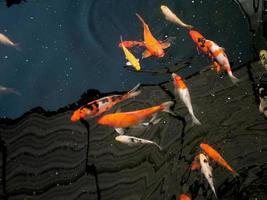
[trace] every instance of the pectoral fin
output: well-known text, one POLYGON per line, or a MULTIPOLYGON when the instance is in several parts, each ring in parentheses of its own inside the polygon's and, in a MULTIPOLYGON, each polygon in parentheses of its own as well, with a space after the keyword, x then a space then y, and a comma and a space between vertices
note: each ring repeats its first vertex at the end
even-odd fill
POLYGON ((162 48, 165 49, 171 46, 171 43, 169 42, 163 42, 161 43, 160 43, 162 48))
POLYGON ((122 128, 115 128, 115 130, 118 134, 123 135, 124 133, 124 129, 122 128))
POLYGON ((148 57, 152 56, 151 52, 147 50, 145 50, 142 55, 142 58, 148 58, 148 57))

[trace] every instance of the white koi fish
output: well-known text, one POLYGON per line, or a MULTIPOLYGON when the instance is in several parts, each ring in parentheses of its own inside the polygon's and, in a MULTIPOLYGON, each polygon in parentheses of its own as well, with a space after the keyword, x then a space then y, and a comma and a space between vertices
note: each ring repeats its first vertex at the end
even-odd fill
POLYGON ((147 144, 152 144, 156 146, 161 150, 162 150, 162 147, 155 142, 148 140, 144 139, 131 136, 123 135, 118 135, 120 136, 116 136, 115 139, 117 141, 124 144, 128 144, 130 146, 138 145, 147 144))
POLYGON ((217 198, 217 197, 213 181, 212 170, 211 165, 210 167, 208 159, 204 154, 200 153, 199 156, 199 160, 201 168, 201 172, 203 173, 209 184, 216 198, 217 198))
POLYGON ((186 106, 187 107, 190 114, 192 118, 193 124, 200 125, 201 125, 200 121, 198 120, 194 114, 193 110, 190 96, 189 91, 185 83, 182 79, 181 77, 174 73, 172 75, 173 82, 175 89, 175 94, 179 96, 181 100, 186 106))

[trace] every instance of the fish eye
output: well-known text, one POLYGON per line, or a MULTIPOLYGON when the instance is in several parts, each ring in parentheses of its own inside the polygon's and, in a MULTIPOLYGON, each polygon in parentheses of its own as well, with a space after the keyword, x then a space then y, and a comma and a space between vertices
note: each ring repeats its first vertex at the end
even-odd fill
POLYGON ((208 162, 206 159, 202 160, 206 163, 208 162))

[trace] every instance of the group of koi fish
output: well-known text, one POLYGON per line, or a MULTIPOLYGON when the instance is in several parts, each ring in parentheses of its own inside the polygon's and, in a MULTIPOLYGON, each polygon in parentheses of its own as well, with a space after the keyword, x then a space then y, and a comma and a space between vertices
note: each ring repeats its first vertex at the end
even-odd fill
MULTIPOLYGON (((161 10, 165 17, 165 19, 188 30, 190 36, 194 42, 197 46, 198 53, 202 53, 212 60, 214 67, 211 69, 215 69, 218 73, 225 70, 233 83, 236 84, 239 80, 233 75, 229 61, 227 56, 224 51, 224 49, 212 41, 207 39, 197 31, 193 29, 193 26, 186 24, 181 20, 166 6, 162 4, 161 10)), ((143 26, 144 30, 144 41, 123 41, 121 36, 121 41, 118 46, 121 47, 125 55, 125 58, 129 61, 125 64, 134 67, 137 71, 141 69, 140 61, 132 54, 128 48, 131 48, 136 46, 141 47, 145 47, 146 49, 142 55, 142 59, 147 58, 151 56, 155 56, 160 58, 165 56, 164 48, 165 49, 171 46, 170 42, 157 40, 152 34, 147 23, 144 20, 139 14, 136 14, 143 26)))
MULTIPOLYGON (((115 137, 115 140, 121 143, 131 146, 135 145, 150 144, 154 145, 162 151, 162 147, 155 142, 137 137, 124 135, 125 128, 144 127, 156 124, 161 120, 157 117, 157 113, 162 112, 166 112, 172 115, 177 115, 169 109, 175 104, 171 101, 168 101, 152 107, 128 112, 118 112, 102 115, 103 113, 108 111, 115 105, 127 99, 135 97, 140 94, 139 84, 124 95, 117 95, 107 96, 90 102, 74 111, 71 117, 71 121, 74 122, 94 117, 99 117, 96 123, 114 128, 119 135, 115 137)), ((184 23, 166 6, 161 6, 161 9, 167 20, 168 20, 188 29, 190 35, 197 46, 197 49, 212 59, 217 73, 223 69, 227 72, 233 83, 237 83, 238 79, 232 74, 228 59, 222 48, 215 43, 204 38, 201 34, 194 30, 192 30, 193 27, 184 23)), ((144 41, 123 41, 121 36, 121 41, 119 45, 123 50, 126 58, 129 62, 136 70, 140 70, 141 68, 139 61, 128 49, 137 46, 146 48, 143 54, 142 58, 146 58, 150 56, 163 57, 165 54, 164 49, 169 47, 170 43, 156 40, 150 31, 148 26, 140 15, 136 14, 139 19, 142 23, 144 28, 144 41)), ((209 159, 213 160, 233 173, 237 174, 227 163, 217 151, 207 144, 199 144, 203 152, 197 155, 192 163, 192 170, 200 169, 209 183, 212 190, 216 196, 212 175, 212 170, 209 159)), ((174 94, 180 98, 187 108, 189 113, 191 116, 193 125, 202 125, 194 113, 188 88, 183 79, 178 74, 172 73, 172 80, 174 88, 174 94)), ((180 199, 191 199, 191 197, 185 194, 181 194, 180 199)))

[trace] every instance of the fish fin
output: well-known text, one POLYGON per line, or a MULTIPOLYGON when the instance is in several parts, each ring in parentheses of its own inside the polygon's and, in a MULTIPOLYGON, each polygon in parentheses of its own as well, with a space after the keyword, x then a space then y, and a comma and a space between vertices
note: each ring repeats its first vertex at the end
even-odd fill
POLYGON ((143 58, 147 58, 153 55, 151 53, 149 50, 145 50, 142 55, 142 60, 143 58))
POLYGON ((121 112, 121 107, 118 107, 115 111, 115 113, 117 113, 121 112))
POLYGON ((174 104, 174 102, 172 101, 167 101, 169 102, 165 102, 161 104, 162 110, 163 112, 167 112, 175 116, 177 115, 171 111, 170 106, 171 108, 174 104))
POLYGON ((214 66, 214 67, 217 73, 221 70, 221 66, 215 61, 213 62, 214 66))
POLYGON ((200 163, 194 160, 191 165, 191 169, 192 171, 199 170, 201 167, 201 165, 199 164, 200 163))
POLYGON ((231 80, 234 85, 237 85, 239 81, 240 80, 233 75, 234 74, 229 74, 229 76, 231 80))
POLYGON ((132 62, 131 64, 128 60, 126 63, 126 66, 132 66, 132 62))
POLYGON ((163 49, 169 48, 171 45, 171 43, 170 42, 164 42, 160 43, 160 44, 163 49))
POLYGON ((18 51, 22 51, 21 47, 20 47, 19 43, 15 43, 13 47, 18 51))
POLYGON ((145 27, 146 24, 143 18, 137 13, 136 12, 136 15, 145 27))
POLYGON ((157 118, 157 114, 154 114, 150 121, 149 122, 141 123, 145 126, 158 124, 161 120, 161 118, 157 118))
POLYGON ((192 124, 195 125, 201 125, 201 122, 197 119, 195 115, 193 113, 192 118, 192 124))
POLYGON ((162 147, 158 144, 156 142, 152 142, 152 144, 153 144, 159 148, 160 150, 161 151, 162 151, 162 147))
POLYGON ((118 134, 123 135, 124 133, 124 129, 122 128, 115 128, 115 130, 118 134))
POLYGON ((141 93, 141 90, 138 90, 141 84, 139 83, 125 95, 127 95, 127 98, 131 98, 137 96, 141 93))
POLYGON ((259 105, 259 110, 262 114, 264 111, 264 109, 261 103, 259 105))

